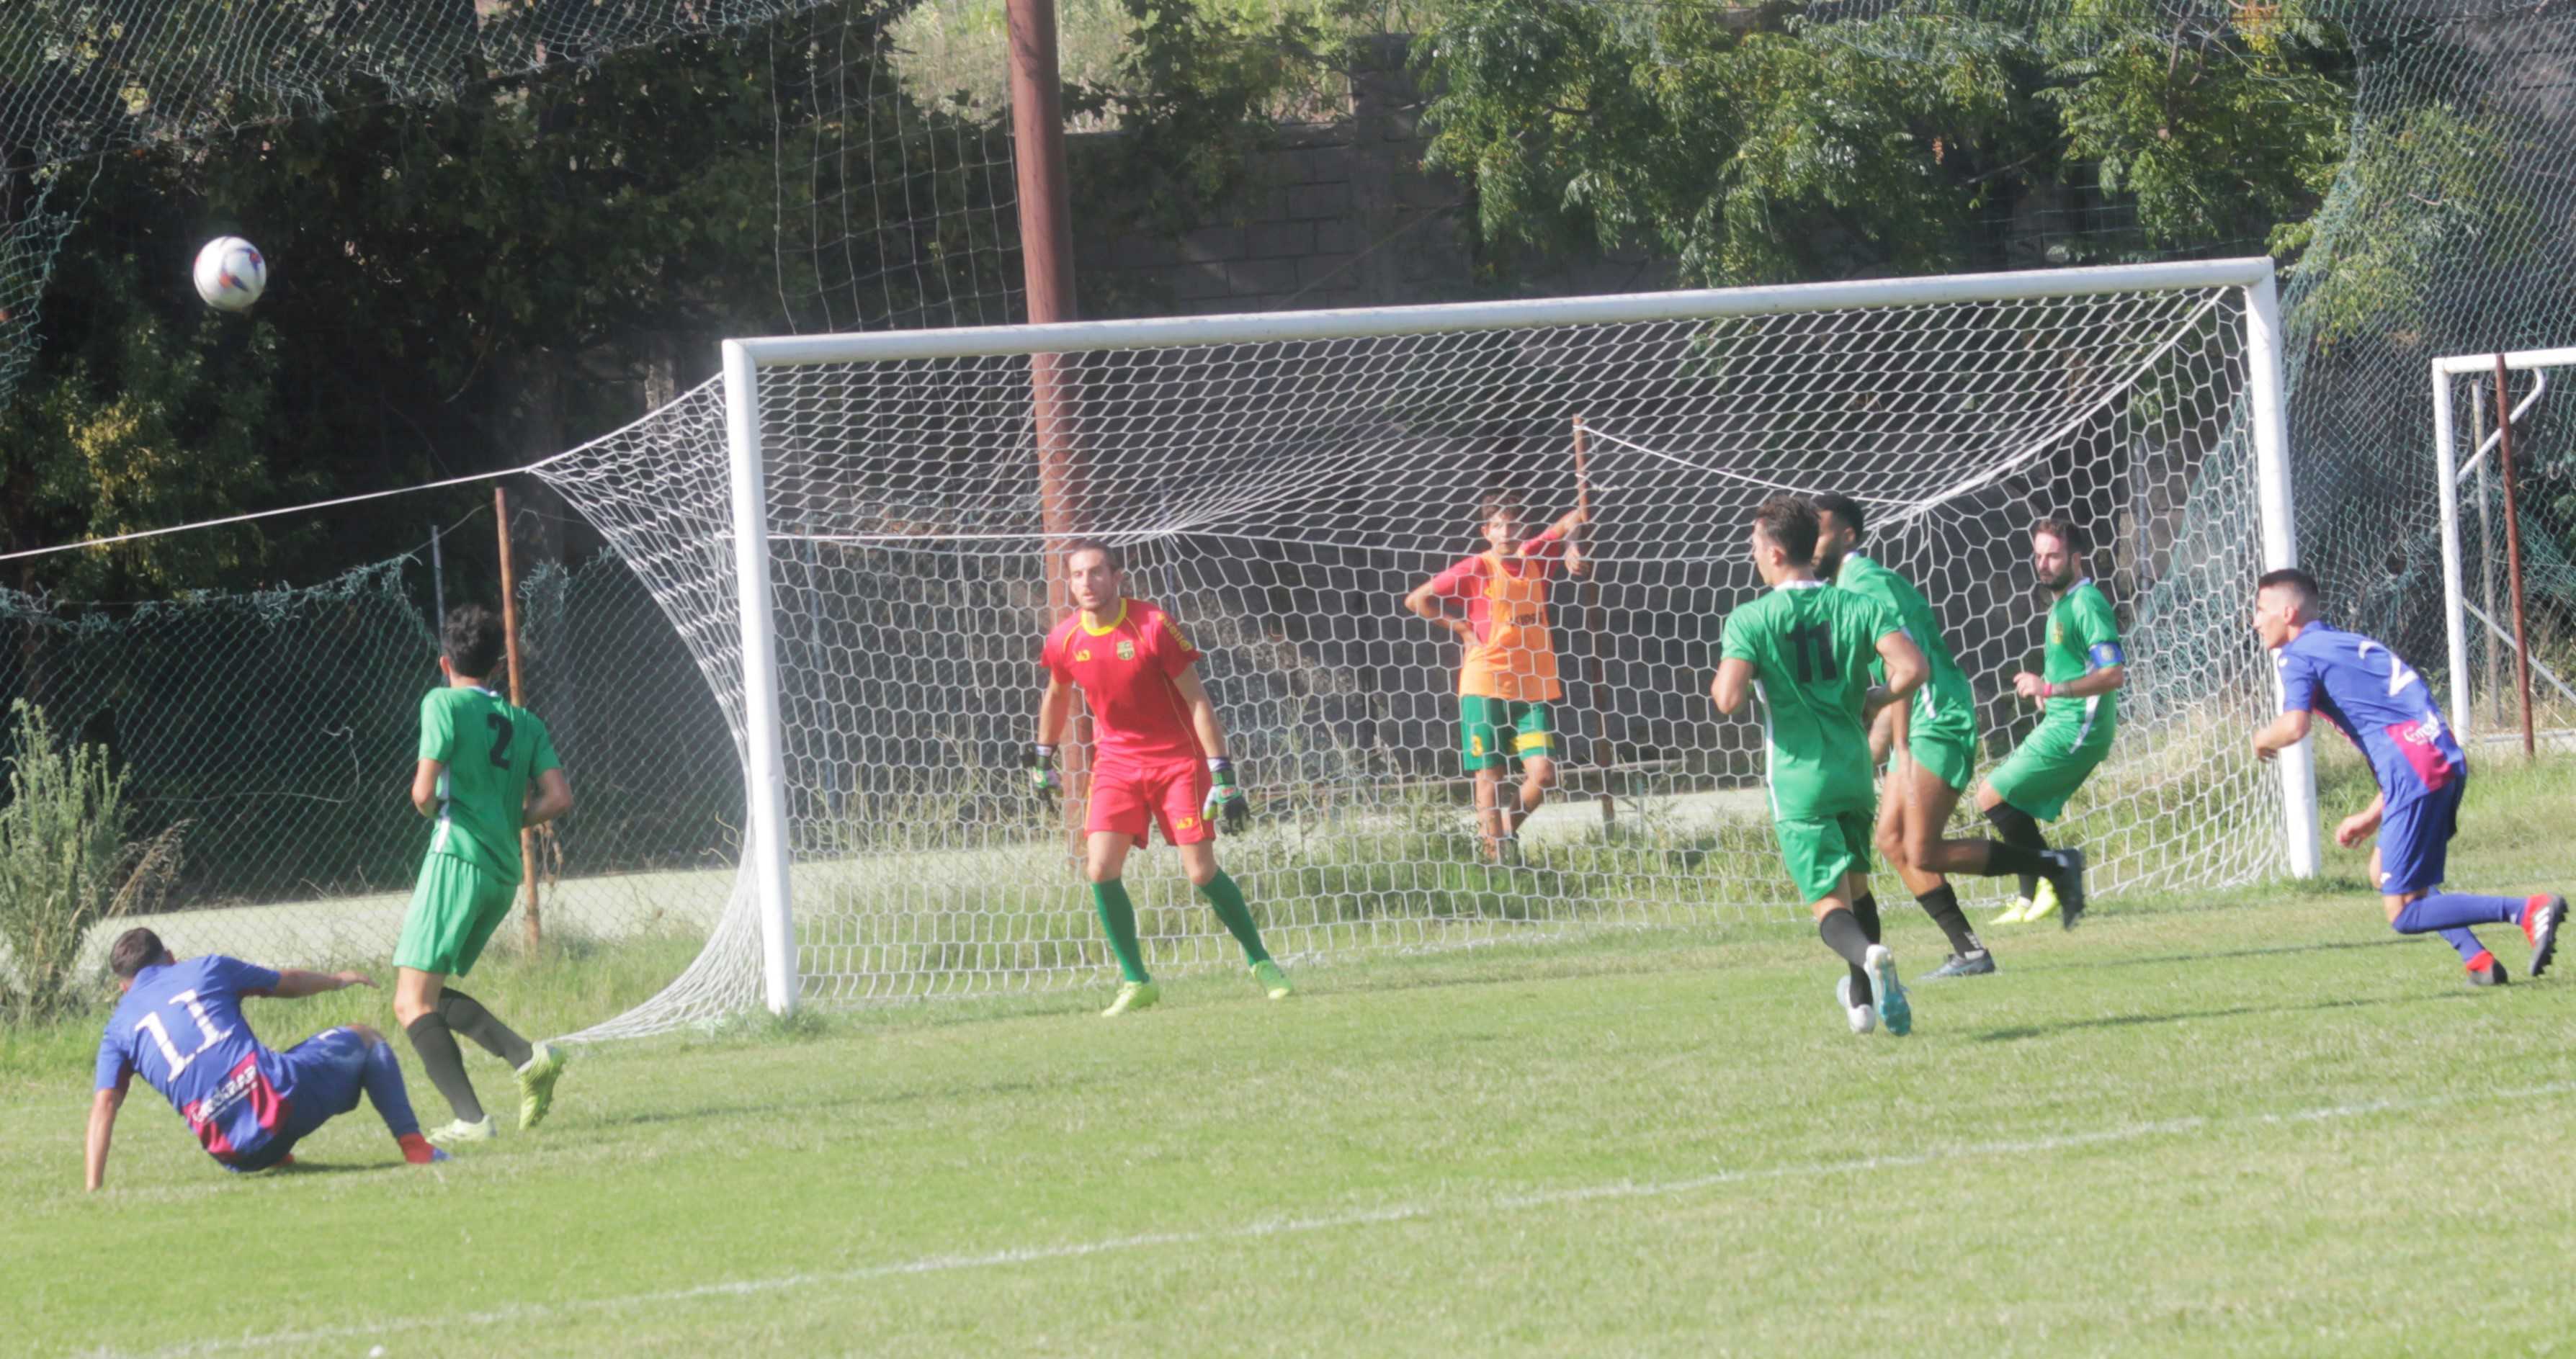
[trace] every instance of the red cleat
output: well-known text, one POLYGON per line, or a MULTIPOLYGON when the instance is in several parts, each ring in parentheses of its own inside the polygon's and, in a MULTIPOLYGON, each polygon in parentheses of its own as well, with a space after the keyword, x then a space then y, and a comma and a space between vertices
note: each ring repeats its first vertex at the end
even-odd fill
POLYGON ((2535 894, 2528 899, 2521 923, 2532 950, 2529 975, 2536 978, 2544 973, 2552 960, 2559 930, 2566 918, 2568 910, 2566 898, 2553 894, 2535 894))
POLYGON ((2507 984, 2508 976, 2505 970, 2490 951, 2482 951, 2466 963, 2469 984, 2478 987, 2501 986, 2507 984))
POLYGON ((407 1163, 415 1165, 426 1165, 450 1159, 447 1153, 431 1144, 419 1133, 398 1136, 398 1144, 407 1163))

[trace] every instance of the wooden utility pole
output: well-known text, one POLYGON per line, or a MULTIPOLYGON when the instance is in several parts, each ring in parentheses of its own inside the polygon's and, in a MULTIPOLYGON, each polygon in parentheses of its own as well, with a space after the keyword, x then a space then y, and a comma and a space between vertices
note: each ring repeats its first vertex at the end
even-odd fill
MULTIPOLYGON (((1018 212, 1029 323, 1043 325, 1077 318, 1054 0, 1008 0, 1009 89, 1012 107, 1018 212)), ((1076 436, 1074 376, 1060 354, 1032 354, 1029 369, 1034 442, 1037 452, 1050 626, 1073 606, 1064 564, 1066 542, 1083 532, 1083 478, 1076 436)), ((1068 834, 1079 856, 1085 804, 1090 726, 1087 714, 1078 704, 1069 735, 1058 748, 1068 834)))
MULTIPOLYGON (((508 697, 513 706, 524 706, 509 498, 505 487, 494 487, 507 663, 508 697)), ((525 889, 524 933, 527 946, 533 951, 542 941, 537 862, 534 851, 534 829, 523 826, 520 833, 523 881, 525 889)))
POLYGON ((2536 754, 2528 629, 2526 622, 2524 577, 2517 507, 2517 482, 2506 356, 2499 352, 2495 357, 2497 384, 2498 453, 2503 492, 2509 590, 2512 610, 2522 731, 2526 758, 2536 754))

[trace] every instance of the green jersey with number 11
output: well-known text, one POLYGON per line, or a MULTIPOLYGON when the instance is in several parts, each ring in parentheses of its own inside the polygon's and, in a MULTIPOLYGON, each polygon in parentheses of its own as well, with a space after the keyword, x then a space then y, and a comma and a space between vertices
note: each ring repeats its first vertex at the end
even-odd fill
POLYGON ((432 691, 423 698, 418 758, 442 762, 446 768, 439 781, 440 807, 430 853, 453 856, 514 884, 521 878, 520 834, 527 792, 537 775, 560 767, 544 722, 489 690, 453 686, 432 691))
POLYGON ((1783 584, 1730 614, 1724 625, 1722 657, 1751 663, 1764 707, 1772 808, 1775 819, 1800 820, 1871 811, 1876 799, 1862 710, 1879 639, 1903 631, 1895 616, 1877 601, 1812 580, 1783 584))

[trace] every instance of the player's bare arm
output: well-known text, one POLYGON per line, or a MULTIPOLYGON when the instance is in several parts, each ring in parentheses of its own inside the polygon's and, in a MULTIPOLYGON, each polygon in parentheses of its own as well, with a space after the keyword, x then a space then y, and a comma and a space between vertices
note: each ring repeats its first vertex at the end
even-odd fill
POLYGON ((573 798, 566 773, 559 768, 545 771, 537 775, 523 804, 522 825, 531 828, 556 820, 570 811, 573 805, 573 798))
POLYGON ((446 762, 430 759, 421 759, 416 763, 415 776, 410 793, 411 801, 418 813, 425 818, 434 818, 438 812, 440 801, 440 781, 446 770, 446 762))
POLYGON ((2351 848, 2378 831, 2385 809, 2386 798, 2384 791, 2374 796, 2371 803, 2361 811, 2345 819, 2338 825, 2335 836, 2337 844, 2345 848, 2351 848))
POLYGON ((1432 581, 1425 581, 1406 595, 1403 602, 1406 608, 1426 620, 1440 624, 1463 640, 1471 643, 1475 640, 1472 629, 1464 618, 1443 608, 1432 581))
POLYGON ((2304 710, 2285 713, 2254 733, 2252 740, 2253 750, 2259 760, 2269 762, 2281 751, 2307 738, 2310 732, 2311 714, 2304 710))
POLYGON ((1730 717, 1744 707, 1750 696, 1754 677, 1754 668, 1751 662, 1738 658, 1725 658, 1721 663, 1711 687, 1712 697, 1721 713, 1730 717))
POLYGON ((1194 665, 1190 665, 1173 677, 1173 684, 1189 714, 1193 730, 1206 757, 1213 760, 1227 758, 1226 737, 1211 698, 1207 693, 1194 665))
POLYGON ((93 1193, 102 1188, 115 1124, 132 1077, 129 1071, 114 1088, 96 1090, 89 1119, 85 1147, 85 1189, 93 1193))
POLYGON ((341 990, 351 986, 375 987, 376 983, 368 974, 356 971, 344 971, 328 974, 292 968, 279 969, 279 982, 269 993, 273 998, 296 999, 341 990))
POLYGON ((1874 647, 1885 668, 1886 682, 1884 686, 1874 686, 1871 692, 1873 702, 1880 705, 1898 704, 1914 693, 1929 675, 1929 665, 1920 648, 1901 631, 1891 631, 1878 639, 1874 647))
POLYGON ((2043 700, 2051 698, 2087 698, 2115 692, 2125 684, 2125 666, 2115 664, 2092 671, 2074 680, 2052 685, 2039 675, 2028 671, 2018 672, 2013 679, 2016 692, 2024 700, 2043 700))

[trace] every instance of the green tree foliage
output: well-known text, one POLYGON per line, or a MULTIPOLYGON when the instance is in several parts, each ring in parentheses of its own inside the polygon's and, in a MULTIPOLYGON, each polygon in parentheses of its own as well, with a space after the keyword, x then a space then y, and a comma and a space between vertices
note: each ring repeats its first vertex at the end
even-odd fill
POLYGON ((2163 248, 2258 234, 2313 207, 2336 166, 2349 99, 2349 55, 2340 35, 2299 0, 2216 24, 2155 22, 2148 0, 2089 0, 2001 23, 1938 4, 1903 6, 1864 20, 1824 24, 1796 4, 1612 6, 1573 0, 1462 0, 1421 49, 1434 88, 1432 160, 1474 185, 1483 237, 1501 245, 1578 241, 1670 252, 1695 283, 1745 283, 2002 264, 2003 220, 2036 190, 2070 184, 2133 201, 2145 243, 2163 248))
POLYGON ((128 844, 123 782, 103 748, 86 743, 60 749, 41 711, 20 700, 12 705, 11 756, 6 803, 0 805, 0 1012, 14 1025, 78 1007, 85 1001, 78 962, 82 942, 89 928, 132 907, 153 908, 134 898, 154 892, 175 868, 180 829, 175 828, 147 844, 128 844))

